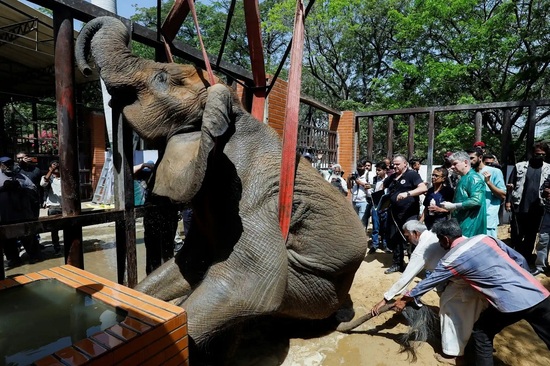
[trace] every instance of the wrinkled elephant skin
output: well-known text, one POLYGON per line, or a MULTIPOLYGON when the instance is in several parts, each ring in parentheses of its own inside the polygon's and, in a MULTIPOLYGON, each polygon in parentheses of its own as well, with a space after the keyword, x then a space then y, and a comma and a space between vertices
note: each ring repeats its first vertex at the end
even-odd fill
POLYGON ((289 237, 284 243, 278 223, 278 203, 281 150, 280 138, 270 127, 254 119, 242 107, 233 91, 223 84, 209 85, 202 70, 186 65, 158 63, 136 57, 127 49, 128 33, 123 24, 115 18, 103 17, 92 20, 82 31, 76 45, 77 64, 82 71, 89 74, 88 58, 91 53, 112 98, 111 104, 121 109, 126 121, 146 140, 164 144, 166 149, 157 169, 153 193, 180 202, 190 203, 193 209, 193 221, 184 247, 174 259, 166 263, 137 286, 139 290, 165 300, 180 299, 189 316, 188 331, 194 343, 200 348, 208 348, 209 342, 217 333, 240 321, 267 314, 304 319, 323 319, 331 316, 349 301, 348 293, 356 271, 365 255, 367 239, 363 228, 349 202, 304 159, 298 160, 295 184, 293 211, 289 237))

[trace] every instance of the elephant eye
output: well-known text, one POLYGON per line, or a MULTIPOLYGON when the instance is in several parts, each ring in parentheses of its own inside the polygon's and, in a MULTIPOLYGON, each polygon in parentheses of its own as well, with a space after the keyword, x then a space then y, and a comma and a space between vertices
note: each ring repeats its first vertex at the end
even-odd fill
POLYGON ((168 74, 164 71, 157 73, 154 77, 152 83, 155 90, 165 91, 167 90, 169 86, 167 82, 168 78, 168 74))

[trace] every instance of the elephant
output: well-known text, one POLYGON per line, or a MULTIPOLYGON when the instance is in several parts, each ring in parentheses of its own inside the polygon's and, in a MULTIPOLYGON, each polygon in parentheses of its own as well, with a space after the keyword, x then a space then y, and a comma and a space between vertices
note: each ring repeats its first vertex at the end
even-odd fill
POLYGON ((99 17, 87 23, 78 36, 75 48, 77 66, 86 76, 92 72, 88 59, 92 57, 111 97, 111 106, 120 110, 125 120, 144 140, 163 146, 165 152, 156 167, 153 193, 177 203, 189 204, 193 210, 192 223, 183 247, 175 256, 145 278, 135 289, 166 301, 172 301, 188 312, 188 331, 193 347, 191 351, 201 355, 210 352, 211 341, 218 335, 243 321, 266 315, 284 318, 307 319, 326 319, 351 308, 349 292, 356 272, 365 257, 367 246, 365 230, 348 200, 324 179, 308 161, 298 156, 296 162, 295 178, 291 223, 287 241, 283 240, 278 218, 278 202, 282 147, 281 139, 271 127, 255 119, 244 109, 234 90, 217 78, 215 85, 211 85, 204 70, 190 65, 154 62, 133 55, 128 48, 129 34, 123 23, 114 17, 99 17))

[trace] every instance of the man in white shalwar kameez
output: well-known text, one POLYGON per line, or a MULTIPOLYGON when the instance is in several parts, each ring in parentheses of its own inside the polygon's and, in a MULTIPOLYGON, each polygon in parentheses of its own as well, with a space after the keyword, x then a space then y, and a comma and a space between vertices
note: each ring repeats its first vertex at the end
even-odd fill
MULTIPOLYGON (((434 355, 441 362, 451 364, 461 364, 463 360, 464 350, 469 339, 475 322, 481 313, 487 306, 487 301, 476 291, 463 280, 453 278, 447 284, 444 290, 440 295, 440 317, 443 355, 434 355)), ((379 315, 379 309, 396 296, 404 293, 407 287, 423 269, 430 271, 436 267, 439 261, 447 252, 441 247, 437 236, 426 228, 424 224, 416 220, 406 222, 403 227, 404 235, 411 244, 416 246, 404 271, 401 276, 384 295, 383 299, 371 309, 372 316, 379 315)))

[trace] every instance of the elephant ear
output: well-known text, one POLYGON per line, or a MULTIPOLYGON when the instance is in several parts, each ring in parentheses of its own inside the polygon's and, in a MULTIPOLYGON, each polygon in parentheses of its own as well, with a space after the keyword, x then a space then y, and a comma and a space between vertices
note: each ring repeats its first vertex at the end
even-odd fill
POLYGON ((226 133, 234 120, 231 116, 232 104, 232 93, 225 85, 217 84, 208 89, 208 94, 202 119, 201 132, 182 133, 172 136, 168 141, 164 155, 157 168, 155 183, 153 190, 154 194, 168 197, 176 202, 188 202, 194 197, 201 187, 205 175, 209 154, 215 147, 220 137, 226 133))

